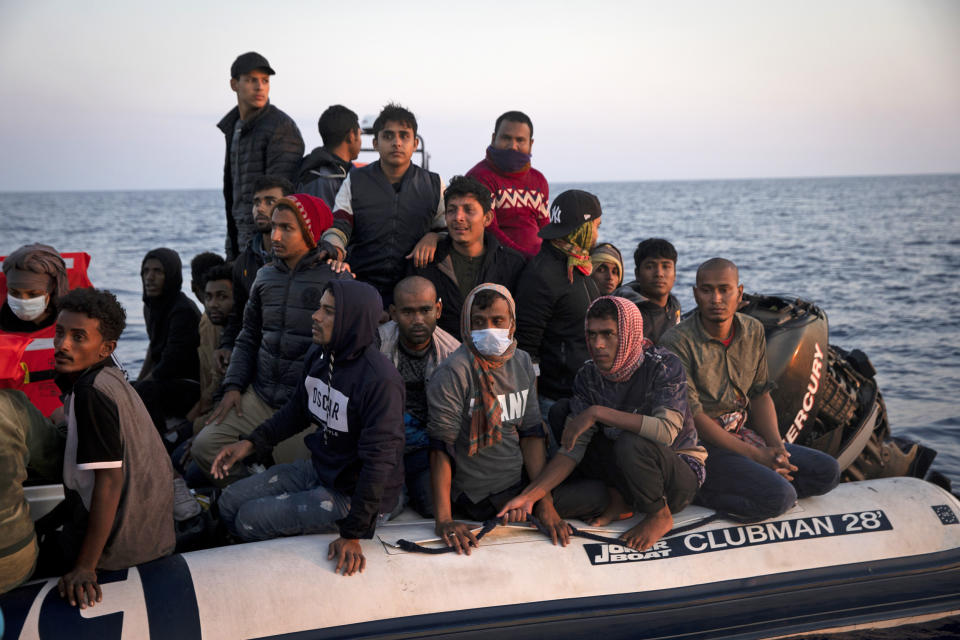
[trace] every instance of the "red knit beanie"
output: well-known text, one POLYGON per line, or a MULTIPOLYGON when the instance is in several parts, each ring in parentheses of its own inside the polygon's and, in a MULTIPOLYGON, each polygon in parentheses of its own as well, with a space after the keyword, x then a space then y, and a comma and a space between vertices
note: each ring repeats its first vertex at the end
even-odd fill
POLYGON ((286 196, 278 200, 273 208, 284 206, 292 210, 296 213, 305 240, 310 249, 315 248, 323 232, 333 225, 333 216, 331 210, 323 200, 308 194, 299 193, 286 196))

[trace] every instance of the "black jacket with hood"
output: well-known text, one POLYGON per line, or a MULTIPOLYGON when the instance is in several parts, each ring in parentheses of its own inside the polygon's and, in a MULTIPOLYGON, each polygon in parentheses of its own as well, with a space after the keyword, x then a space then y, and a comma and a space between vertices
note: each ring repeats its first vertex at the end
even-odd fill
POLYGON ((348 273, 335 273, 325 261, 319 258, 315 247, 301 258, 292 271, 283 260, 274 260, 257 271, 243 314, 243 325, 237 338, 222 385, 223 391, 234 390, 244 391, 251 383, 258 396, 271 407, 279 408, 290 398, 301 379, 305 354, 312 343, 312 315, 319 307, 319 301, 327 282, 336 279, 351 279, 348 273))
POLYGON ((554 400, 571 396, 574 378, 578 370, 589 357, 584 332, 586 312, 591 302, 600 295, 594 279, 574 268, 572 284, 567 277, 567 256, 548 241, 544 241, 539 252, 527 265, 520 278, 516 292, 517 322, 516 338, 518 348, 527 351, 539 366, 538 393, 554 400))
POLYGON ((157 259, 164 269, 164 282, 161 295, 154 297, 143 296, 144 307, 143 312, 149 340, 148 359, 149 372, 153 379, 160 381, 178 379, 199 380, 198 346, 200 341, 198 329, 200 313, 195 304, 182 291, 182 264, 179 256, 173 249, 159 248, 149 251, 145 256, 140 267, 149 259, 157 259))
POLYGON ((301 161, 295 189, 295 193, 306 193, 321 198, 333 212, 337 192, 349 172, 353 168, 353 164, 338 157, 323 147, 317 147, 301 161))
POLYGON ((293 396, 279 411, 246 438, 262 453, 315 423, 319 429, 305 439, 321 484, 351 497, 350 511, 338 524, 341 537, 353 539, 372 537, 379 514, 392 512, 399 500, 403 482, 404 425, 403 416, 405 397, 403 380, 389 359, 379 351, 375 341, 383 303, 373 286, 357 281, 331 281, 327 287, 333 292, 336 308, 330 344, 312 346, 306 355, 304 373, 293 396))

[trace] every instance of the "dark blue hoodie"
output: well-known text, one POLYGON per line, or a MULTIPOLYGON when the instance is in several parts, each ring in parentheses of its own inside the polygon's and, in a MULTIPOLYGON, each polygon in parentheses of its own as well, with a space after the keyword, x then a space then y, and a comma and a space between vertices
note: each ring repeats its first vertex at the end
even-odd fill
POLYGON ((403 484, 404 410, 404 384, 400 375, 388 358, 380 353, 375 342, 382 305, 381 297, 372 286, 362 282, 333 280, 326 286, 334 295, 336 308, 331 342, 326 346, 314 345, 306 352, 303 379, 290 399, 278 412, 247 437, 262 452, 316 423, 318 430, 305 439, 321 484, 351 496, 351 508, 346 517, 338 521, 340 535, 345 538, 372 538, 378 514, 391 512, 397 504, 403 484))

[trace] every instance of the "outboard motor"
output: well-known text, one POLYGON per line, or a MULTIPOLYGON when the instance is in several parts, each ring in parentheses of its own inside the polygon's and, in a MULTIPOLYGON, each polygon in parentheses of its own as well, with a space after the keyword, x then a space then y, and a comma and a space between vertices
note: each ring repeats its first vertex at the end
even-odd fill
POLYGON ((787 296, 746 294, 740 311, 761 321, 765 329, 769 375, 778 387, 770 392, 776 407, 780 432, 786 440, 823 451, 837 458, 846 480, 908 475, 923 478, 937 452, 899 437, 891 441, 885 406, 874 378, 875 370, 865 354, 858 350, 848 352, 829 344, 828 320, 825 312, 812 303, 787 296))

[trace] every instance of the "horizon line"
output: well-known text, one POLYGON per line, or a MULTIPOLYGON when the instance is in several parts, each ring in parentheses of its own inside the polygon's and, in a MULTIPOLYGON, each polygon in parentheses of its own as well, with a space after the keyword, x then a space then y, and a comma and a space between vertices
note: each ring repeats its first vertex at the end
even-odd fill
MULTIPOLYGON (((761 181, 784 180, 803 180, 836 179, 916 177, 960 176, 960 171, 947 171, 945 172, 895 173, 887 174, 844 174, 822 175, 734 177, 718 178, 683 178, 649 179, 593 180, 558 180, 552 184, 603 184, 713 182, 761 181)), ((223 186, 213 186, 209 187, 145 187, 136 188, 43 189, 11 190, 0 189, 0 195, 17 194, 61 193, 118 193, 141 192, 198 191, 222 191, 223 186)))

